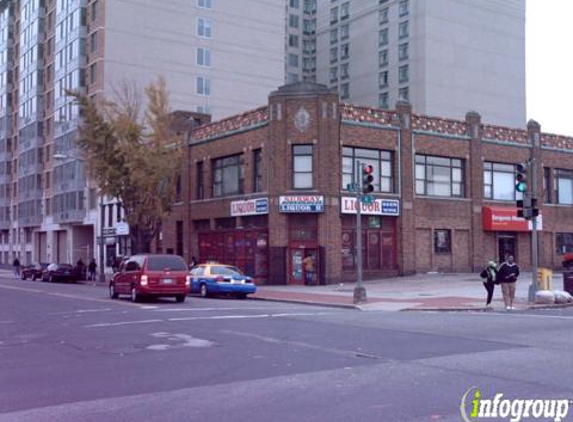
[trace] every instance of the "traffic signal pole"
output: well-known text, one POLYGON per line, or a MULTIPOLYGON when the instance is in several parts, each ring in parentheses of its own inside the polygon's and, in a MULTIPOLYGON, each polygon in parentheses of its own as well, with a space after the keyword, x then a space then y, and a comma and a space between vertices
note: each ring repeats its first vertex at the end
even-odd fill
POLYGON ((365 303, 367 301, 366 296, 366 290, 363 284, 363 271, 362 264, 363 260, 362 251, 362 221, 361 217, 362 197, 362 177, 364 170, 364 165, 359 160, 357 163, 357 169, 354 173, 354 186, 356 193, 356 250, 357 282, 353 292, 353 304, 365 303))
MULTIPOLYGON (((539 289, 538 278, 538 244, 537 221, 537 215, 532 215, 531 252, 532 250, 532 281, 529 287, 529 296, 528 298, 531 303, 535 302, 535 295, 539 289)), ((529 161, 530 165, 531 183, 530 199, 537 197, 537 168, 535 158, 533 158, 529 161)))

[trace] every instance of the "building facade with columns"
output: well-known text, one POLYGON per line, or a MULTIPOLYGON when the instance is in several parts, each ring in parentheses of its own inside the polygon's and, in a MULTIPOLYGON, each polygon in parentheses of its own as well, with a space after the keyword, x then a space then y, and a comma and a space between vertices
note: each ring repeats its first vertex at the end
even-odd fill
POLYGON ((284 86, 270 94, 268 104, 249 112, 194 129, 189 135, 188 155, 183 176, 183 197, 164 226, 159 249, 202 261, 214 260, 238 266, 265 284, 335 283, 356 278, 356 202, 351 183, 360 162, 374 167, 374 203, 362 206, 363 267, 366 278, 432 271, 468 272, 481 270, 488 259, 500 260, 510 252, 524 269, 532 267, 530 223, 517 217, 515 181, 516 166, 533 158, 537 171, 537 196, 540 210, 539 265, 559 269, 563 254, 573 249, 573 138, 542 133, 540 125, 531 120, 525 129, 487 125, 476 112, 467 112, 465 121, 415 115, 409 103, 399 101, 391 111, 340 103, 338 93, 320 84, 302 82, 284 86))

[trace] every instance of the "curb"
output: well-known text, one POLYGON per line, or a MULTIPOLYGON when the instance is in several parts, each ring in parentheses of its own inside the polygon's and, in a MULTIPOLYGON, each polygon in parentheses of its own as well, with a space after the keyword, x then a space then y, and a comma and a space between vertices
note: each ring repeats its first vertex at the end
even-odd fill
POLYGON ((292 303, 308 305, 324 307, 346 309, 363 310, 360 305, 348 304, 340 304, 320 302, 314 302, 310 300, 288 299, 273 298, 253 297, 249 297, 250 300, 256 300, 273 302, 292 303))
MULTIPOLYGON (((433 308, 425 307, 423 308, 410 308, 402 309, 401 312, 405 311, 410 312, 420 311, 425 312, 468 312, 472 311, 475 312, 495 312, 499 310, 494 309, 478 308, 438 308, 440 307, 433 308)), ((515 311, 519 311, 543 309, 555 309, 573 307, 573 302, 568 303, 558 304, 534 304, 528 305, 520 309, 513 310, 515 311)), ((506 310, 500 307, 499 311, 505 311, 506 310)))

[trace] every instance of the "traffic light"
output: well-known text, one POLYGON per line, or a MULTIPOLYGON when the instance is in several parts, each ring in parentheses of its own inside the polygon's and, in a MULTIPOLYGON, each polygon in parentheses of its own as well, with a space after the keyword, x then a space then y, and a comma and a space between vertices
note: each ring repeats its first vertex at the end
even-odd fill
POLYGON ((374 180, 373 172, 374 170, 373 166, 369 165, 364 165, 362 169, 362 193, 365 194, 369 194, 373 192, 374 188, 373 184, 374 180))
POLYGON ((539 210, 537 207, 537 198, 531 198, 531 218, 538 217, 539 215, 539 210))
POLYGON ((521 163, 516 165, 515 174, 515 190, 518 192, 525 193, 528 189, 528 167, 529 167, 528 163, 521 163))

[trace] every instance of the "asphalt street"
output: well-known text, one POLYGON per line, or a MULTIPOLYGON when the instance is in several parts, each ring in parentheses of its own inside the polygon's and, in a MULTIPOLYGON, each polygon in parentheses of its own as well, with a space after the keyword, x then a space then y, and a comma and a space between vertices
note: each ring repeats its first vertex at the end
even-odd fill
POLYGON ((249 300, 189 298, 183 305, 168 299, 135 304, 125 299, 111 300, 102 286, 45 283, 3 278, 0 282, 0 422, 66 422, 143 421, 150 422, 229 421, 269 422, 294 421, 460 421, 460 404, 463 393, 477 385, 485 397, 500 392, 511 398, 573 398, 572 308, 521 312, 369 312, 249 300))

